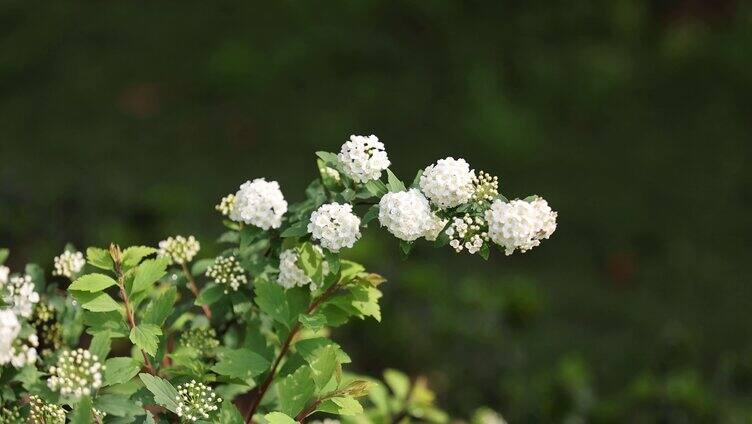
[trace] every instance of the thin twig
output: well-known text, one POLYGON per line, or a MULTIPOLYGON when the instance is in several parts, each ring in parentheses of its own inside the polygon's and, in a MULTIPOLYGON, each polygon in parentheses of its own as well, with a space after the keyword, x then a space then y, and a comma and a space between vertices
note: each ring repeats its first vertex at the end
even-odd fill
MULTIPOLYGON (((188 268, 185 262, 181 263, 183 272, 185 275, 188 282, 187 286, 194 295, 194 297, 198 299, 199 295, 199 291, 196 282, 188 268)), ((208 305, 202 305, 201 307, 204 313, 209 320, 213 319, 212 318, 212 314, 211 310, 208 305)))

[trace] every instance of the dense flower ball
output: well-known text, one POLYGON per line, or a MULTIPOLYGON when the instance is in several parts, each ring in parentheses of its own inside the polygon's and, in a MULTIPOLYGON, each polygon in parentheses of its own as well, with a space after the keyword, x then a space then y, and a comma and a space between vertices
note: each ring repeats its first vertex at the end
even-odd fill
POLYGON ((380 178, 382 172, 390 166, 390 162, 382 144, 375 135, 365 136, 350 135, 350 140, 344 143, 338 156, 346 174, 358 183, 363 183, 380 178))
POLYGON ((444 159, 438 160, 436 164, 428 166, 424 171, 420 179, 420 188, 433 204, 442 209, 451 208, 467 202, 472 198, 474 191, 474 181, 475 173, 464 159, 456 159, 449 157, 444 159))
MULTIPOLYGON (((301 287, 310 284, 311 291, 315 291, 317 287, 301 268, 297 264, 299 255, 296 249, 289 249, 282 252, 279 257, 280 263, 277 283, 283 287, 289 289, 297 286, 301 287)), ((329 271, 328 265, 325 261, 322 265, 322 272, 325 276, 329 271)), ((314 245, 313 247, 319 254, 323 255, 323 251, 320 246, 314 245)))
POLYGON ((220 203, 215 206, 215 210, 219 212, 224 216, 229 216, 235 204, 235 194, 229 194, 220 200, 220 203))
POLYGON ((38 303, 40 299, 39 294, 34 290, 35 286, 29 275, 23 275, 10 277, 7 283, 0 283, 0 293, 2 293, 2 298, 5 303, 11 306, 11 310, 15 313, 24 318, 28 318, 32 315, 34 304, 38 303))
POLYGON ((356 215, 352 213, 352 206, 348 204, 341 204, 335 203, 324 204, 312 213, 307 229, 314 239, 318 240, 322 246, 334 252, 338 252, 343 247, 352 247, 361 236, 360 229, 360 219, 356 215))
POLYGON ((17 318, 16 314, 12 311, 8 309, 2 309, 0 312, 0 366, 11 362, 14 352, 14 345, 21 329, 21 325, 17 318))
POLYGON ((433 227, 434 221, 434 217, 427 199, 418 189, 411 189, 407 191, 397 192, 390 192, 382 196, 379 205, 379 213, 378 218, 382 227, 386 227, 388 231, 398 238, 405 241, 413 241, 422 236, 433 227))
POLYGON ((225 293, 229 292, 228 288, 236 292, 240 286, 247 284, 248 280, 244 270, 240 264, 234 256, 221 257, 221 256, 216 258, 214 264, 208 267, 206 271, 206 276, 212 279, 217 284, 225 286, 225 293))
POLYGON ((209 386, 194 380, 178 386, 178 393, 176 413, 184 422, 195 422, 199 420, 205 420, 209 419, 213 412, 217 410, 219 405, 222 401, 209 386))
POLYGON ((204 353, 219 346, 219 343, 216 332, 213 328, 207 327, 202 327, 198 328, 193 328, 182 333, 180 339, 180 344, 183 346, 195 349, 200 352, 204 353))
POLYGON ((65 411, 61 406, 54 404, 48 404, 39 397, 35 395, 31 395, 29 398, 29 423, 60 424, 64 424, 66 419, 65 411))
POLYGON ((194 236, 185 237, 178 235, 159 242, 159 249, 158 256, 169 258, 171 263, 183 264, 191 261, 200 250, 200 243, 196 240, 194 236))
POLYGON ((54 258, 54 265, 55 269, 51 274, 71 278, 81 271, 86 262, 84 258, 83 253, 78 251, 76 252, 65 251, 60 255, 54 258))
POLYGON ((50 376, 47 381, 48 387, 64 396, 71 396, 75 398, 79 398, 90 395, 102 385, 102 372, 105 368, 99 361, 98 357, 87 350, 80 348, 74 351, 62 351, 59 357, 56 366, 51 366, 49 370, 50 376))
POLYGON ((556 228, 556 212, 552 211, 545 200, 538 198, 530 202, 523 200, 514 200, 507 203, 498 200, 492 203, 491 208, 485 213, 489 228, 488 234, 493 241, 503 247, 506 255, 510 255, 518 248, 521 252, 525 252, 540 244, 540 240, 549 238, 556 228))
POLYGON ((237 222, 243 222, 260 228, 264 230, 280 227, 283 215, 287 212, 288 205, 284 198, 279 185, 276 181, 267 181, 263 178, 258 178, 252 181, 248 181, 240 186, 239 190, 235 195, 235 202, 230 214, 230 219, 237 222))

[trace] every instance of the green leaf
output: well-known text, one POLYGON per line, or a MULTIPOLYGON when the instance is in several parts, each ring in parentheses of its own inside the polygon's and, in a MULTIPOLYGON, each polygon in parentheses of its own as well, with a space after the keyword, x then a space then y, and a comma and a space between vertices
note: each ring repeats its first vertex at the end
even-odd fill
POLYGON ((310 369, 306 366, 302 366, 293 373, 279 380, 276 386, 277 390, 277 395, 281 411, 290 416, 296 416, 306 406, 313 395, 315 390, 315 384, 311 376, 310 369))
POLYGON ((311 375, 319 390, 325 387, 332 377, 339 364, 337 360, 337 348, 330 344, 316 349, 311 357, 307 359, 311 368, 311 375))
POLYGON ((316 154, 321 159, 328 164, 337 165, 340 163, 339 159, 337 154, 332 153, 323 151, 317 151, 316 154))
POLYGON ((484 260, 488 260, 489 259, 490 251, 488 243, 484 243, 481 248, 479 252, 479 254, 484 260))
POLYGON ((162 326, 166 320, 173 311, 173 307, 177 299, 177 289, 175 286, 171 286, 156 299, 152 299, 146 309, 142 318, 142 322, 152 324, 159 326, 162 326))
POLYGON ((333 346, 337 353, 337 361, 340 363, 350 363, 351 361, 350 357, 342 350, 338 344, 327 338, 321 337, 317 337, 313 338, 298 341, 295 345, 295 348, 308 363, 314 358, 314 353, 320 348, 326 346, 333 346))
POLYGON ((120 311, 120 305, 107 294, 102 292, 98 293, 94 293, 79 291, 70 291, 71 295, 80 303, 83 309, 95 312, 99 312, 120 311))
POLYGON ((410 384, 411 384, 409 379, 404 373, 391 369, 387 369, 384 373, 384 380, 389 387, 398 399, 405 400, 409 392, 410 384))
POLYGON ((219 422, 223 424, 244 424, 245 422, 242 416, 238 410, 231 401, 225 400, 222 405, 220 412, 219 418, 219 422))
POLYGON ((269 369, 270 362, 263 357, 248 349, 244 349, 227 350, 220 354, 220 359, 218 363, 212 367, 212 370, 218 374, 234 378, 246 379, 257 376, 269 369))
POLYGON ((256 303, 262 311, 270 316, 275 320, 283 324, 289 329, 289 309, 283 288, 274 282, 258 278, 255 282, 256 303))
POLYGON ((420 182, 422 175, 424 171, 425 170, 421 169, 416 173, 416 175, 411 185, 411 188, 419 188, 420 186, 420 182))
POLYGON ((100 361, 104 361, 109 353, 111 346, 111 339, 109 331, 102 331, 93 336, 90 344, 89 351, 93 354, 97 356, 100 361))
POLYGON ((299 423, 289 416, 283 413, 279 412, 273 412, 265 415, 264 418, 268 424, 297 424, 299 423))
POLYGON ((159 342, 159 338, 158 336, 162 334, 161 328, 153 324, 147 324, 143 323, 132 328, 129 338, 135 345, 153 357, 155 356, 159 342))
POLYGON ((7 259, 9 255, 10 251, 6 248, 2 248, 1 250, 0 248, 0 265, 3 265, 7 259))
POLYGON ((298 319, 300 323, 304 325, 305 327, 313 331, 318 331, 327 325, 326 316, 322 312, 318 311, 316 313, 310 314, 300 314, 298 319))
POLYGON ((191 270, 192 275, 197 276, 204 275, 207 269, 214 263, 215 259, 213 258, 202 259, 198 260, 192 265, 191 270))
POLYGON ((402 240, 400 242, 400 248, 403 259, 406 259, 409 255, 412 249, 413 245, 413 243, 402 240))
POLYGON ((86 396, 81 399, 77 404, 74 409, 70 417, 70 424, 91 424, 93 420, 92 419, 92 402, 90 397, 86 396))
POLYGON ((107 359, 104 375, 105 379, 105 385, 112 385, 124 383, 130 380, 138 374, 141 368, 141 364, 137 361, 130 357, 116 357, 107 359))
POLYGON ((373 220, 377 218, 379 214, 379 206, 380 205, 376 204, 370 207, 366 212, 363 217, 361 221, 361 225, 365 226, 373 220))
POLYGON ((389 169, 387 169, 387 186, 390 192, 398 192, 405 191, 406 188, 403 182, 389 169))
POLYGON ((146 373, 142 373, 138 375, 146 387, 154 396, 154 401, 158 404, 175 413, 178 406, 176 400, 178 396, 178 392, 172 384, 166 380, 146 373))
POLYGON ((157 258, 144 261, 136 268, 135 277, 132 286, 131 293, 136 293, 151 288, 154 283, 163 277, 166 273, 166 269, 168 265, 169 258, 157 258))
POLYGON ((323 402, 318 406, 317 411, 346 416, 351 416, 358 415, 363 413, 363 409, 360 403, 355 398, 348 396, 338 397, 340 396, 329 399, 323 402))
POLYGON ((143 258, 152 254, 157 253, 157 249, 151 247, 143 246, 133 246, 127 248, 123 251, 122 258, 122 262, 125 269, 131 268, 139 264, 143 258))
POLYGON ((323 279, 323 264, 324 256, 316 249, 315 249, 313 244, 306 242, 301 245, 299 249, 300 253, 297 264, 312 281, 312 282, 318 286, 322 285, 323 279))
POLYGON ((115 394, 98 394, 94 402, 94 407, 98 410, 106 413, 111 416, 124 417, 130 415, 133 411, 137 411, 141 408, 134 401, 130 400, 128 396, 115 394))
POLYGON ((114 264, 110 255, 108 251, 104 249, 92 247, 89 247, 86 252, 87 258, 88 263, 95 267, 111 271, 114 270, 114 264))
POLYGON ((225 287, 214 283, 209 283, 202 289, 195 301, 194 304, 198 306, 210 305, 216 302, 221 299, 225 291, 225 287))
POLYGON ((279 236, 283 238, 296 237, 300 237, 306 235, 308 232, 307 226, 309 222, 306 220, 302 220, 284 230, 279 236))
POLYGON ((117 285, 117 282, 112 278, 106 275, 98 273, 93 273, 84 275, 76 279, 68 288, 68 290, 84 291, 94 293, 99 292, 111 286, 117 285))
POLYGON ((365 185, 366 190, 374 196, 376 197, 380 197, 390 191, 385 184, 379 180, 369 180, 365 185))

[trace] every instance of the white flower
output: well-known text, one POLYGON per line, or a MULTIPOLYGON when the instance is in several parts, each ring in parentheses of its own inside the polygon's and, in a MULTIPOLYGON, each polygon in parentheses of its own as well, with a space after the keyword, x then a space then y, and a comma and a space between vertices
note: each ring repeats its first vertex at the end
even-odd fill
POLYGON ((50 376, 47 381, 47 385, 51 390, 59 392, 62 396, 70 396, 78 399, 84 396, 89 396, 102 386, 102 372, 106 367, 100 362, 98 357, 87 350, 79 349, 72 351, 63 351, 59 357, 56 366, 51 366, 49 370, 50 376))
POLYGON ((352 213, 352 205, 335 203, 324 204, 312 213, 307 229, 314 239, 319 240, 322 246, 334 252, 338 252, 343 247, 352 247, 361 236, 360 229, 360 220, 356 215, 352 213))
POLYGON ((176 399, 177 405, 175 412, 179 417, 188 422, 194 422, 200 420, 208 420, 213 412, 218 410, 218 406, 222 401, 210 387, 192 379, 190 382, 182 384, 177 387, 178 394, 178 398, 176 399))
POLYGON ((248 181, 241 185, 239 190, 235 195, 235 202, 230 214, 230 219, 237 222, 243 222, 260 228, 264 230, 280 227, 283 215, 287 212, 288 205, 280 189, 278 182, 274 181, 267 181, 263 178, 258 178, 252 181, 248 181))
MULTIPOLYGON (((208 267, 206 271, 206 276, 213 279, 214 282, 221 285, 228 286, 233 291, 237 291, 240 286, 247 284, 247 278, 244 270, 240 264, 234 256, 223 257, 221 256, 216 258, 214 264, 208 267)), ((229 292, 227 288, 223 291, 227 293, 229 292)))
POLYGON ((10 273, 10 269, 6 266, 0 266, 0 284, 4 284, 8 282, 9 275, 10 273))
POLYGON ((422 236, 431 229, 434 223, 433 218, 429 203, 425 196, 418 189, 411 189, 407 191, 397 192, 389 192, 382 197, 379 203, 379 214, 378 218, 381 226, 386 227, 388 231, 398 238, 405 241, 413 241, 422 236))
POLYGON ((215 206, 215 210, 219 212, 224 216, 229 216, 231 212, 234 207, 235 201, 235 194, 229 194, 220 200, 220 203, 215 206))
POLYGON ((390 166, 390 162, 384 148, 384 144, 378 141, 378 139, 375 135, 365 136, 350 135, 350 140, 344 143, 338 156, 346 174, 359 183, 363 183, 380 178, 382 172, 390 166))
POLYGON ((486 231, 486 223, 482 218, 478 217, 473 218, 468 213, 461 217, 456 217, 452 218, 452 222, 445 232, 450 239, 449 245, 458 253, 466 249, 471 254, 477 253, 483 246, 484 242, 488 240, 488 235, 486 231))
POLYGON ((0 366, 11 362, 14 354, 14 345, 21 329, 21 326, 15 313, 9 309, 2 309, 0 312, 0 366))
POLYGON ((424 234, 424 238, 429 241, 435 241, 441 233, 441 232, 449 221, 446 219, 442 219, 437 215, 434 212, 431 217, 431 221, 429 226, 424 234))
POLYGON ((488 234, 493 241, 503 247, 506 255, 510 255, 517 249, 524 253, 540 244, 540 240, 549 238, 556 228, 557 213, 551 210, 546 201, 539 197, 530 202, 523 200, 514 200, 507 203, 497 200, 493 202, 490 209, 486 211, 486 217, 489 227, 488 234))
POLYGON ((68 278, 71 278, 81 271, 86 262, 84 258, 83 253, 79 251, 75 252, 66 251, 54 258, 54 265, 55 269, 52 273, 53 275, 64 276, 68 278))
POLYGON ((38 303, 40 299, 39 294, 33 290, 35 286, 31 279, 28 275, 10 277, 9 281, 5 284, 0 283, 0 290, 3 299, 7 304, 11 305, 11 310, 23 318, 28 318, 32 316, 34 304, 38 303))
POLYGON ((158 256, 169 258, 171 263, 183 264, 191 261, 200 250, 200 243, 196 240, 194 236, 189 236, 188 238, 178 235, 159 242, 159 249, 158 256))
POLYGON ((424 171, 420 179, 420 186, 422 191, 430 200, 433 204, 442 209, 451 208, 467 202, 472 198, 475 190, 474 185, 474 172, 465 160, 449 157, 444 159, 438 160, 436 164, 428 166, 424 171))
MULTIPOLYGON (((297 286, 301 287, 310 284, 311 291, 315 291, 317 288, 316 284, 313 284, 311 278, 307 276, 303 270, 297 264, 299 255, 296 249, 288 249, 280 253, 279 261, 280 259, 279 274, 276 282, 283 287, 289 289, 297 286)), ((322 267, 322 274, 325 275, 329 273, 328 263, 323 262, 322 267)), ((320 246, 314 245, 313 249, 323 256, 323 251, 320 246)))
POLYGON ((10 353, 10 363, 13 367, 18 369, 22 368, 26 365, 35 363, 38 357, 36 348, 39 346, 38 338, 36 334, 32 333, 24 344, 23 340, 17 339, 10 353))

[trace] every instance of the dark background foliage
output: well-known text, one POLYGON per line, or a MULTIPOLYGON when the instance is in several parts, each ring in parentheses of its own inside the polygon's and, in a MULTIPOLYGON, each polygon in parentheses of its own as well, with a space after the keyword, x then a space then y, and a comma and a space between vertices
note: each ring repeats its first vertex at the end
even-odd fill
POLYGON ((466 157, 474 167, 496 173, 508 198, 542 194, 559 211, 560 225, 553 238, 531 253, 506 258, 495 253, 488 263, 421 245, 409 262, 401 263, 395 240, 372 229, 350 254, 387 276, 383 324, 363 322, 335 334, 354 358, 358 371, 378 374, 387 365, 429 377, 443 404, 454 414, 466 415, 482 404, 498 409, 512 422, 746 422, 752 414, 752 349, 749 319, 752 294, 746 269, 752 232, 752 143, 752 8, 742 2, 687 0, 655 1, 366 1, 71 2, 3 1, 0 8, 0 244, 13 248, 11 263, 17 270, 26 259, 47 265, 68 241, 78 246, 156 242, 167 235, 195 233, 204 243, 204 257, 212 254, 211 240, 222 230, 213 204, 245 180, 260 176, 279 180, 289 201, 299 200, 306 183, 315 176, 314 150, 335 151, 350 134, 376 134, 385 142, 396 173, 409 180, 417 169, 447 155, 466 157))

